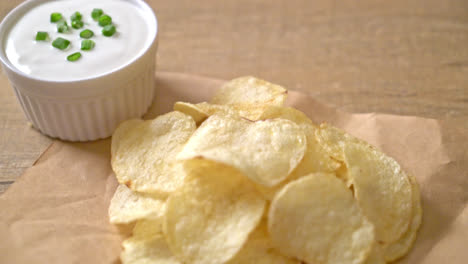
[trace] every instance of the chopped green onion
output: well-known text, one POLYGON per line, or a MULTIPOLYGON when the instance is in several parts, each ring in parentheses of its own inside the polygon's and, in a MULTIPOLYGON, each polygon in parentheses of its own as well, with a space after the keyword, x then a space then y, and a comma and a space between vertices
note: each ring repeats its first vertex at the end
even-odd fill
POLYGON ((82 19, 82 14, 79 12, 75 12, 71 17, 71 19, 72 21, 79 20, 81 21, 82 19))
POLYGON ((113 25, 108 25, 104 27, 102 31, 102 34, 107 37, 110 37, 114 35, 116 31, 116 27, 113 25))
POLYGON ((47 41, 49 38, 49 36, 47 32, 42 32, 38 31, 36 35, 36 41, 47 41))
POLYGON ((99 17, 99 25, 103 27, 108 25, 112 24, 112 18, 110 16, 106 15, 103 15, 99 17))
POLYGON ((72 27, 76 29, 79 29, 83 27, 84 25, 84 23, 80 20, 73 20, 72 23, 72 27))
POLYGON ((95 46, 95 42, 92 40, 86 39, 88 40, 83 40, 81 43, 81 50, 87 50, 85 51, 92 50, 95 46))
POLYGON ((70 44, 70 41, 66 39, 59 37, 52 42, 52 46, 58 49, 63 50, 67 49, 70 44))
POLYGON ((86 29, 80 32, 80 37, 83 38, 88 39, 94 36, 94 32, 88 29, 86 29))
POLYGON ((100 17, 101 16, 102 16, 104 12, 102 11, 104 10, 96 8, 92 11, 91 15, 93 19, 93 20, 98 21, 100 17))
POLYGON ((68 56, 67 59, 67 60, 72 62, 76 61, 82 57, 80 56, 82 56, 80 52, 75 52, 77 53, 74 53, 68 56))
POLYGON ((60 33, 65 33, 69 31, 69 27, 66 21, 59 21, 57 24, 57 31, 60 33))
POLYGON ((52 13, 50 17, 50 22, 54 23, 59 21, 62 20, 62 14, 60 13, 54 12, 56 13, 52 13))

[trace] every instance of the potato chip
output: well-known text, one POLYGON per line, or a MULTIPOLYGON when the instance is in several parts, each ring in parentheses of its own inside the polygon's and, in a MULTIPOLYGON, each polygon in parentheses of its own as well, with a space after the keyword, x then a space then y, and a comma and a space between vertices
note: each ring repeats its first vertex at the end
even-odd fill
POLYGON ((289 120, 300 126, 307 138, 307 149, 303 161, 298 166, 292 174, 296 174, 296 178, 308 174, 315 172, 333 172, 339 168, 340 164, 331 158, 328 152, 317 140, 315 135, 317 128, 313 122, 303 113, 295 108, 285 107, 269 106, 263 113, 259 119, 265 119, 280 118, 289 120))
POLYGON ((411 204, 412 196, 411 186, 406 173, 402 171, 399 165, 396 161, 382 153, 368 143, 327 124, 322 124, 316 134, 318 140, 333 157, 340 161, 346 161, 347 168, 346 181, 349 186, 353 185, 353 187, 356 191, 356 197, 366 216, 375 224, 376 230, 376 238, 378 242, 384 245, 397 241, 407 230, 410 222, 412 208, 411 204), (345 160, 350 158, 344 149, 352 149, 349 145, 360 146, 355 149, 351 163, 345 160))
POLYGON ((370 144, 351 135, 337 128, 325 123, 324 123, 320 125, 320 127, 315 133, 317 141, 324 147, 329 154, 331 156, 337 160, 341 161, 345 160, 343 152, 343 149, 346 144, 351 142, 356 143, 365 144, 370 147, 373 148, 370 144))
POLYGON ((307 142, 307 148, 302 160, 295 169, 288 177, 287 180, 278 185, 272 187, 258 186, 259 191, 264 195, 267 200, 272 200, 276 192, 289 182, 311 173, 320 172, 334 172, 341 166, 340 163, 331 158, 329 154, 317 140, 315 135, 316 127, 310 119, 303 113, 293 108, 285 107, 269 106, 264 112, 259 119, 265 119, 280 118, 289 120, 300 126, 306 136, 307 142))
POLYGON ((170 248, 175 255, 185 263, 202 264, 217 264, 226 262, 234 256, 243 246, 252 230, 257 226, 261 219, 265 205, 265 201, 244 175, 234 168, 223 164, 201 159, 187 160, 184 164, 187 174, 187 179, 183 186, 169 196, 163 226, 163 230, 170 248))
POLYGON ((267 230, 267 226, 265 221, 262 221, 259 225, 250 235, 247 241, 240 251, 229 261, 225 264, 299 264, 302 263, 298 260, 284 256, 277 251, 273 246, 269 237, 267 230))
POLYGON ((176 102, 173 107, 174 111, 178 111, 190 116, 191 116, 197 125, 197 126, 201 124, 206 118, 208 118, 209 114, 204 111, 199 107, 195 104, 188 103, 184 102, 176 102))
POLYGON ((383 264, 398 259, 408 252, 415 240, 422 218, 422 212, 419 189, 414 177, 403 172, 397 162, 366 142, 328 124, 316 125, 300 110, 283 106, 288 93, 283 87, 249 76, 232 80, 219 89, 210 102, 197 103, 177 102, 172 112, 150 121, 130 120, 121 124, 113 135, 111 150, 113 169, 120 184, 109 206, 109 217, 112 223, 134 223, 133 236, 123 242, 124 251, 121 255, 122 264, 182 263, 191 264, 275 264, 346 264, 383 264))
POLYGON ((421 224, 422 218, 422 210, 420 198, 420 193, 418 185, 415 178, 411 175, 408 175, 412 188, 412 219, 409 227, 405 234, 398 240, 386 246, 384 250, 384 257, 386 261, 390 262, 395 260, 405 255, 409 251, 413 244, 416 238, 417 233, 421 224))
POLYGON ((139 126, 140 124, 144 123, 144 121, 140 119, 132 119, 121 123, 114 132, 112 136, 111 152, 111 156, 114 157, 119 146, 119 144, 122 140, 122 138, 126 137, 127 133, 135 127, 139 126))
POLYGON ((286 107, 270 105, 268 106, 267 106, 259 117, 260 120, 263 120, 276 118, 280 118, 289 120, 299 125, 306 125, 315 126, 315 124, 302 112, 294 108, 290 107, 286 107))
POLYGON ((162 218, 150 219, 142 219, 137 221, 133 229, 133 236, 136 237, 142 237, 142 238, 155 236, 159 234, 162 234, 162 228, 163 218, 161 217, 162 218))
POLYGON ((272 186, 284 180, 296 167, 303 158, 306 148, 306 138, 299 126, 288 120, 278 119, 252 122, 235 116, 212 115, 202 124, 192 136, 179 155, 177 159, 187 159, 201 157, 228 164, 238 169, 253 181, 266 186, 272 186))
POLYGON ((225 84, 216 93, 209 103, 216 104, 265 104, 282 106, 286 100, 287 94, 287 90, 282 87, 251 76, 247 76, 234 79, 225 84))
POLYGON ((144 239, 138 239, 132 237, 126 240, 122 243, 123 249, 121 256, 121 260, 122 264, 151 264, 155 263, 162 264, 183 264, 175 258, 172 253, 168 247, 164 237, 161 233, 158 235, 150 238, 144 239))
POLYGON ((226 105, 210 104, 205 102, 196 104, 192 104, 183 102, 176 102, 174 106, 174 110, 179 111, 191 116, 199 126, 199 125, 210 116, 215 114, 228 115, 238 115, 244 118, 254 121, 259 120, 262 115, 263 115, 264 111, 268 109, 269 105, 242 104, 230 105, 226 105))
POLYGON ((145 122, 137 126, 130 129, 123 138, 117 138, 119 146, 115 154, 112 158, 111 164, 119 183, 124 184, 133 190, 140 192, 153 193, 162 196, 166 196, 180 186, 183 182, 184 174, 174 170, 174 166, 175 158, 195 130, 197 126, 191 117, 179 112, 173 112, 160 116, 153 120, 145 122))
POLYGON ((157 234, 153 234, 145 236, 133 236, 122 243, 123 249, 120 257, 122 264, 151 264, 155 263, 162 264, 182 264, 182 262, 178 261, 174 256, 168 247, 164 237, 161 233, 157 234))
POLYGON ((111 200, 108 213, 109 215, 110 223, 117 224, 126 224, 143 218, 154 219, 162 218, 165 210, 165 201, 154 198, 148 195, 132 192, 126 185, 119 185, 115 192, 113 197, 111 200))
POLYGON ((407 176, 396 161, 375 149, 370 147, 366 144, 348 143, 344 145, 344 155, 349 177, 352 183, 355 193, 356 198, 364 213, 375 226, 376 238, 377 242, 381 244, 388 244, 397 240, 405 233, 411 220, 412 212, 412 196, 411 185, 407 176))
POLYGON ((361 212, 351 192, 342 181, 332 174, 316 173, 289 183, 277 194, 271 204, 268 221, 268 229, 273 243, 279 251, 288 256, 295 257, 309 263, 322 263, 339 264, 351 263, 355 264, 364 263, 370 252, 374 241, 374 227, 361 212))

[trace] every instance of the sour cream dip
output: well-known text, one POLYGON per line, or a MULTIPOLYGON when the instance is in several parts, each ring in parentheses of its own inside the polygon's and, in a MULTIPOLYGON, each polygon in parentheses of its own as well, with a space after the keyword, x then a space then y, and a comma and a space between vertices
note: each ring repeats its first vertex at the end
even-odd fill
MULTIPOLYGON (((156 91, 155 73, 158 43, 158 22, 153 9, 143 0, 26 0, 10 11, 0 23, 0 63, 21 106, 26 117, 33 126, 43 133, 51 137, 72 141, 88 141, 109 137, 121 121, 140 117, 147 112, 155 97, 156 91), (57 32, 58 23, 51 23, 51 14, 60 13, 70 27, 73 13, 76 27, 79 23, 80 16, 74 13, 79 11, 84 27, 77 29, 72 28, 64 34, 57 32), (102 9, 103 13, 111 17, 116 30, 112 36, 113 27, 107 26, 105 33, 111 37, 104 36, 102 32, 103 28, 92 17, 93 9, 102 9), (82 39, 79 34, 87 28, 95 33, 90 39, 96 44, 86 41, 84 47, 91 50, 81 50, 82 39), (50 39, 42 42, 44 34, 39 32, 47 32, 50 39), (59 37, 70 41, 71 45, 67 46, 67 41, 56 41, 59 37), (81 52, 81 57, 69 56, 81 52)), ((105 26, 109 24, 109 17, 103 17, 100 23, 105 26)), ((94 18, 102 13, 95 11, 94 18)), ((53 20, 61 19, 54 14, 53 20)), ((59 27, 63 31, 63 21, 59 27)), ((83 38, 91 36, 83 34, 83 38)))
POLYGON ((98 77, 114 71, 133 61, 144 53, 151 45, 157 30, 155 22, 145 16, 141 7, 132 1, 120 0, 56 0, 42 3, 32 8, 19 18, 9 31, 4 43, 6 56, 13 66, 28 76, 39 79, 51 81, 74 81, 98 77), (101 26, 91 18, 91 11, 96 8, 101 9, 112 18, 113 23, 116 27, 117 33, 110 37, 103 36, 101 26), (80 33, 83 29, 91 29, 95 35, 90 39, 96 43, 95 48, 89 51, 82 51, 80 33), (64 34, 57 32, 57 23, 50 23, 50 15, 55 12, 61 13, 70 27, 70 31, 64 34), (70 18, 74 12, 81 12, 84 25, 81 29, 72 29, 70 18), (70 47, 63 51, 53 47, 51 42, 59 37, 64 38, 71 42, 70 47), (50 41, 35 41, 37 31, 44 31, 48 33, 50 41), (82 56, 78 61, 71 62, 66 60, 67 56, 76 52, 81 52, 82 56))

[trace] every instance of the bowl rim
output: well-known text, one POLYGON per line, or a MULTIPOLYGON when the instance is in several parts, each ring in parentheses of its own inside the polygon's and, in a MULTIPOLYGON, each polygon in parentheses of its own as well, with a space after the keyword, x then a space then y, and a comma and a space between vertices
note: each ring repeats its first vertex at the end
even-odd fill
POLYGON ((61 80, 45 79, 29 75, 16 68, 10 61, 7 56, 5 50, 5 40, 14 24, 10 25, 18 16, 22 16, 32 8, 46 2, 55 2, 61 0, 26 0, 11 10, 3 19, 0 24, 0 61, 3 66, 15 74, 25 79, 33 81, 54 84, 80 83, 84 82, 93 81, 113 74, 124 69, 130 65, 131 65, 143 57, 152 47, 157 40, 158 34, 158 21, 154 10, 144 0, 122 0, 126 2, 132 2, 145 10, 145 12, 151 17, 145 16, 149 26, 154 22, 154 35, 148 45, 143 48, 138 55, 120 66, 115 68, 110 71, 90 77, 71 80, 61 80))

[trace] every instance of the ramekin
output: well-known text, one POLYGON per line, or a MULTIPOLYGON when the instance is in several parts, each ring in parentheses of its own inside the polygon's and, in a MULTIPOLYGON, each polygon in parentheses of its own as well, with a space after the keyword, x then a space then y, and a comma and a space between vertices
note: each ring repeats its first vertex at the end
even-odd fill
POLYGON ((138 6, 143 12, 149 26, 154 26, 154 35, 151 43, 140 56, 109 73, 92 78, 73 81, 54 81, 38 79, 27 75, 13 66, 6 56, 5 47, 6 43, 5 38, 10 29, 19 18, 33 7, 50 0, 29 0, 15 8, 5 17, 0 26, 0 61, 21 106, 28 120, 42 133, 51 137, 69 141, 89 141, 109 137, 120 122, 128 119, 141 117, 148 109, 153 100, 155 85, 156 54, 158 43, 158 30, 156 16, 150 6, 141 0, 128 0, 138 6))

